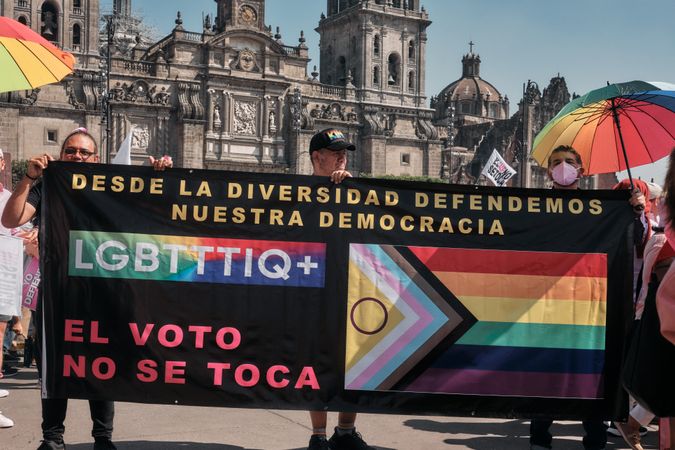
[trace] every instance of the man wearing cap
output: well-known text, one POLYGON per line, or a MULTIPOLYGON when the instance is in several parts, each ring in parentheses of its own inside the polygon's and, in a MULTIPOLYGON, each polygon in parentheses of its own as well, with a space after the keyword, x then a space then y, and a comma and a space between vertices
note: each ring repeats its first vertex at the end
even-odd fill
MULTIPOLYGON (((333 183, 338 184, 347 178, 352 176, 350 172, 346 170, 347 160, 347 150, 353 151, 357 148, 346 139, 342 131, 335 129, 325 129, 314 135, 310 143, 310 156, 313 168, 313 176, 328 176, 333 183)), ((355 428, 356 413, 350 413, 340 412, 338 416, 338 425, 335 429, 333 436, 328 440, 326 435, 327 411, 310 411, 310 417, 312 425, 312 435, 309 442, 308 450, 374 450, 362 438, 355 428)))

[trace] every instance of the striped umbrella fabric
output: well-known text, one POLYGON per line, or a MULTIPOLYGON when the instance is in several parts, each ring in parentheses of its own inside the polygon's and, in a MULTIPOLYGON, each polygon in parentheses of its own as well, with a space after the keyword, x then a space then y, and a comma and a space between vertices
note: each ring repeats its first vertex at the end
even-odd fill
POLYGON ((57 82, 74 71, 75 59, 72 54, 62 51, 41 36, 22 24, 6 17, 0 17, 0 92, 27 90, 57 82))
POLYGON ((630 81, 632 82, 612 84, 590 92, 571 101, 544 127, 534 140, 532 156, 542 167, 547 167, 550 154, 557 147, 563 145, 572 146, 581 156, 587 174, 618 172, 657 161, 668 155, 675 145, 675 85, 659 82, 630 81))
POLYGON ((607 301, 607 256, 603 254, 586 254, 491 250, 411 248, 411 250, 478 320, 473 326, 405 390, 416 392, 437 392, 478 395, 597 399, 602 397, 607 301))

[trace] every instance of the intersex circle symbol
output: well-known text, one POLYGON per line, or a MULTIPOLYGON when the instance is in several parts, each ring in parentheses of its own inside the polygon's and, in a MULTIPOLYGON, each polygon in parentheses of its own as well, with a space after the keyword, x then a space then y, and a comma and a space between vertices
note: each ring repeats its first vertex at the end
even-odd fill
POLYGON ((359 332, 366 335, 374 335, 378 333, 384 329, 387 324, 388 320, 388 313, 385 305, 379 300, 375 298, 370 297, 366 297, 359 300, 354 304, 350 312, 350 320, 353 327, 359 332), (373 303, 377 305, 382 309, 383 315, 383 319, 381 324, 374 330, 365 330, 357 325, 355 318, 355 314, 359 306, 366 303, 373 303))

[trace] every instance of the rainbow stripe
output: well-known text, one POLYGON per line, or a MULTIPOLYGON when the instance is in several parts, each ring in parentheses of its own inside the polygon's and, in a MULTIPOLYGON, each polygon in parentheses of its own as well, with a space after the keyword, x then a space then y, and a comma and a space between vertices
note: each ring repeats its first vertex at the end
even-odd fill
POLYGON ((259 285, 324 288, 326 245, 321 243, 269 241, 198 237, 77 231, 70 231, 69 276, 210 283, 240 285, 259 285))
POLYGON ((519 396, 598 399, 602 397, 605 341, 607 282, 607 256, 603 254, 587 254, 427 248, 413 247, 411 251, 460 301, 479 320, 457 342, 444 352, 420 375, 405 387, 405 391, 501 396, 519 396))

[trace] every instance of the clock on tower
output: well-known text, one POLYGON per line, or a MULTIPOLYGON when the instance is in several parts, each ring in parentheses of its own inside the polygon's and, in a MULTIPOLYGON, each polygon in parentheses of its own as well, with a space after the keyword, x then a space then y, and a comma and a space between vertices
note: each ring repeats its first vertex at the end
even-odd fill
POLYGON ((218 7, 218 14, 216 24, 218 32, 224 31, 227 27, 238 26, 251 27, 263 30, 264 26, 264 20, 265 4, 264 0, 216 0, 218 7))

